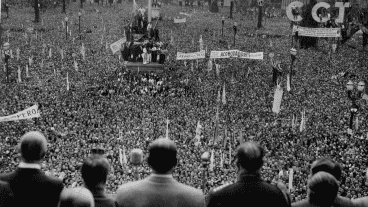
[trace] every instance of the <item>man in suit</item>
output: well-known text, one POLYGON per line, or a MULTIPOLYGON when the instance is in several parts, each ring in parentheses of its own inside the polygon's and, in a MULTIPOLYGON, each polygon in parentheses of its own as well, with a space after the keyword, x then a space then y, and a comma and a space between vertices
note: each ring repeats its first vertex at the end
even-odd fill
POLYGON ((238 147, 236 151, 236 163, 238 174, 238 180, 232 184, 226 184, 217 188, 210 190, 207 201, 207 207, 212 207, 214 206, 219 207, 224 206, 222 207, 252 206, 267 207, 271 206, 284 207, 288 207, 289 205, 285 196, 281 189, 278 187, 265 182, 261 178, 260 171, 263 164, 264 150, 260 145, 254 142, 246 142, 238 147))
POLYGON ((105 194, 106 183, 107 179, 110 169, 110 165, 107 159, 102 155, 97 154, 93 154, 86 159, 85 160, 81 168, 81 174, 86 188, 90 190, 92 194, 94 199, 95 207, 115 207, 116 205, 115 200, 105 194))
POLYGON ((148 147, 149 155, 147 161, 152 170, 152 174, 146 178, 142 180, 125 184, 119 188, 116 194, 116 200, 119 207, 141 207, 156 206, 179 207, 203 207, 205 203, 204 196, 201 191, 189 186, 180 183, 173 178, 172 173, 177 163, 177 148, 173 141, 165 138, 159 138, 152 142, 148 147))
POLYGON ((335 199, 336 199, 339 187, 338 182, 335 177, 328 173, 322 171, 315 174, 309 179, 308 186, 308 206, 311 207, 317 206, 320 207, 331 207, 334 203, 335 199))
POLYGON ((41 170, 41 163, 47 151, 47 141, 43 134, 35 131, 31 131, 22 136, 19 144, 20 158, 20 162, 18 168, 13 172, 0 175, 0 180, 8 182, 14 195, 15 201, 13 206, 26 206, 49 207, 55 207, 58 205, 60 193, 63 189, 63 185, 62 181, 56 178, 48 176, 41 170))
MULTIPOLYGON (((340 181, 341 179, 342 173, 342 169, 340 165, 334 161, 329 158, 324 157, 317 160, 313 163, 312 163, 310 175, 309 177, 311 177, 315 174, 319 172, 326 172, 330 174, 335 177, 336 180, 340 181)), ((333 206, 336 207, 353 207, 354 205, 350 199, 344 197, 338 196, 335 199, 333 206)), ((309 206, 308 199, 303 199, 305 200, 302 200, 292 204, 292 207, 304 207, 309 206)))
POLYGON ((60 202, 58 207, 95 207, 93 196, 91 192, 87 189, 82 187, 75 187, 77 188, 72 188, 64 189, 61 194, 60 197, 60 202))
POLYGON ((0 182, 0 207, 6 207, 13 206, 14 204, 14 199, 13 194, 8 183, 1 181, 0 182))

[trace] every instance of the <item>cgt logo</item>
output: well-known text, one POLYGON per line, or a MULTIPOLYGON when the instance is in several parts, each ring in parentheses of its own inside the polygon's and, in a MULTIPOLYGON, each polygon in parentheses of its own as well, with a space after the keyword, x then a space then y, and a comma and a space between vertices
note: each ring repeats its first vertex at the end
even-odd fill
MULTIPOLYGON (((298 10, 300 11, 300 8, 304 6, 303 2, 298 1, 294 1, 287 6, 286 11, 287 16, 290 21, 297 22, 302 20, 303 19, 299 13, 294 11, 298 10)), ((329 16, 327 17, 318 17, 317 12, 318 9, 323 8, 328 9, 332 6, 331 5, 325 2, 318 2, 312 9, 312 16, 315 21, 322 23, 326 22, 329 20, 329 16)), ((344 19, 344 16, 345 8, 350 7, 350 3, 349 2, 345 3, 341 2, 335 2, 335 7, 339 7, 339 14, 335 21, 338 23, 343 23, 344 19)))

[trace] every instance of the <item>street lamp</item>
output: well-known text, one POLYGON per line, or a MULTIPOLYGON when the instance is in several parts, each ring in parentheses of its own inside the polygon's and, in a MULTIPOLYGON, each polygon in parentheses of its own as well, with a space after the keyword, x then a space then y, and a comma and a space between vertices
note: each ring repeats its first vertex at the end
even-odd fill
POLYGON ((355 101, 357 101, 362 98, 364 91, 365 87, 365 83, 364 81, 360 81, 357 86, 357 93, 353 93, 354 91, 354 84, 350 79, 346 85, 346 86, 348 98, 352 101, 352 104, 350 110, 351 115, 350 118, 349 127, 351 131, 353 127, 353 122, 354 116, 358 111, 359 108, 355 101))
POLYGON ((237 31, 237 22, 234 22, 233 28, 234 32, 234 39, 233 44, 235 47, 235 39, 237 31))
POLYGON ((224 25, 225 17, 223 15, 222 20, 222 38, 224 34, 224 25))
POLYGON ((9 82, 9 67, 10 51, 10 43, 6 42, 5 42, 3 46, 5 61, 6 75, 7 82, 9 82))
POLYGON ((207 182, 206 179, 206 175, 208 164, 210 159, 210 155, 208 151, 207 151, 203 153, 201 157, 203 168, 202 171, 202 191, 204 191, 206 182, 207 182))
POLYGON ((79 23, 79 31, 80 41, 81 39, 81 35, 80 31, 81 25, 81 18, 82 14, 80 10, 78 13, 79 23))
POLYGON ((67 32, 68 34, 68 17, 65 17, 65 21, 66 25, 65 29, 66 35, 66 40, 68 36, 67 32))

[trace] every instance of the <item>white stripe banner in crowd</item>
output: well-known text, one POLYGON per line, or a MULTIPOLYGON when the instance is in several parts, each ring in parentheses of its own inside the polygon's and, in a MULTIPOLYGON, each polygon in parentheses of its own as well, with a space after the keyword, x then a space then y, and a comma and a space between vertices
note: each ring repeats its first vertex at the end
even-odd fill
POLYGON ((244 59, 253 59, 262 60, 263 58, 263 52, 252 53, 244 52, 237 50, 230 50, 226 51, 211 51, 210 56, 210 58, 218 59, 219 58, 229 58, 234 57, 244 59))
POLYGON ((199 52, 189 53, 185 53, 177 52, 177 56, 176 60, 189 60, 200 59, 204 59, 205 57, 205 50, 203 50, 199 52))
POLYGON ((0 117, 0 122, 13 121, 25 119, 29 119, 33 118, 40 117, 40 114, 38 109, 38 105, 34 105, 34 106, 28 108, 15 114, 3 117, 0 117))
POLYGON ((185 23, 186 22, 186 18, 182 18, 180 19, 174 18, 174 23, 185 23))
POLYGON ((190 17, 193 15, 191 14, 190 14, 183 12, 178 13, 181 15, 184 15, 190 17))
POLYGON ((311 28, 295 26, 293 28, 293 33, 298 32, 298 36, 302 36, 317 37, 341 37, 341 29, 339 28, 311 28))
POLYGON ((272 111, 273 112, 277 114, 280 112, 281 107, 281 103, 283 94, 283 89, 279 86, 281 85, 277 85, 277 89, 276 87, 275 91, 273 104, 272 111))
POLYGON ((289 191, 290 193, 293 188, 293 179, 294 171, 291 167, 290 169, 289 176, 289 180, 288 185, 289 191))
POLYGON ((122 44, 126 42, 126 37, 122 38, 119 40, 115 42, 110 45, 110 49, 111 49, 113 54, 114 54, 119 51, 122 47, 122 44))

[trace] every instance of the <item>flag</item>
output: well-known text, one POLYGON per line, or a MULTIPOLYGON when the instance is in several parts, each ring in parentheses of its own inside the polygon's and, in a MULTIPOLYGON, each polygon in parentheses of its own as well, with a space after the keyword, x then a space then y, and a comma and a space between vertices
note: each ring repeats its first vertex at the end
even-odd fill
POLYGON ((240 130, 239 136, 238 140, 240 144, 243 144, 244 143, 243 134, 242 130, 240 130))
POLYGON ((222 144, 225 149, 227 142, 227 129, 225 126, 224 131, 223 141, 222 144))
POLYGON ((49 58, 53 57, 52 56, 52 49, 50 47, 49 54, 49 58))
POLYGON ((123 164, 127 164, 127 159, 125 149, 125 147, 123 147, 123 164))
POLYGON ((305 109, 302 113, 301 121, 300 126, 300 131, 301 133, 304 129, 305 130, 306 127, 305 126, 306 123, 304 122, 306 122, 305 117, 305 109))
POLYGON ((221 75, 220 74, 220 65, 215 63, 216 71, 217 76, 221 75))
POLYGON ((27 64, 26 66, 26 76, 28 79, 29 75, 29 68, 27 64))
POLYGON ((20 58, 20 49, 18 47, 16 50, 17 60, 21 59, 20 58))
POLYGON ((358 130, 359 128, 359 119, 357 115, 356 120, 356 124, 355 129, 358 130))
POLYGON ((287 91, 290 92, 291 91, 290 78, 290 74, 287 74, 287 91))
POLYGON ((288 188, 289 186, 289 193, 292 189, 293 187, 293 178, 294 170, 291 168, 290 167, 289 178, 288 188))
POLYGON ((67 86, 67 91, 69 91, 70 87, 70 85, 68 77, 68 71, 67 73, 66 80, 67 84, 66 82, 67 86))
POLYGON ((121 149, 119 147, 119 161, 122 167, 124 165, 123 160, 123 154, 121 149))
POLYGON ((212 171, 213 171, 214 167, 214 151, 212 148, 210 160, 209 170, 212 171))
POLYGON ((217 143, 217 142, 219 138, 219 107, 217 107, 217 110, 215 120, 215 128, 214 133, 213 144, 217 143))
POLYGON ((200 121, 199 122, 198 120, 196 129, 196 133, 195 137, 196 141, 195 144, 194 142, 195 146, 199 146, 200 144, 201 127, 203 126, 200 125, 200 121))
POLYGON ((222 102, 225 106, 226 102, 226 97, 225 84, 224 84, 223 89, 222 98, 222 102))
POLYGON ((83 58, 84 61, 85 59, 86 54, 85 50, 84 43, 82 43, 81 50, 81 54, 83 58))
POLYGON ((212 59, 209 59, 207 66, 207 71, 209 71, 207 72, 212 71, 213 66, 212 59))
POLYGON ((217 103, 220 103, 221 99, 221 96, 220 89, 218 90, 217 103))
POLYGON ((224 155, 223 157, 223 153, 221 150, 220 164, 220 168, 223 168, 223 163, 224 159, 223 161, 224 155))
POLYGON ((279 84, 275 90, 273 103, 272 112, 276 113, 277 115, 280 112, 281 108, 281 103, 283 94, 283 90, 280 86, 279 84))
POLYGON ((166 119, 166 139, 169 139, 169 119, 166 119))
POLYGON ((10 51, 10 55, 11 59, 15 58, 13 56, 13 53, 11 49, 10 51))
POLYGON ((19 65, 18 68, 18 81, 19 83, 22 82, 21 77, 21 70, 19 65))
POLYGON ((78 62, 77 64, 76 60, 74 60, 74 67, 77 72, 78 70, 78 62))

